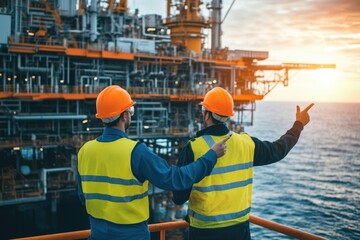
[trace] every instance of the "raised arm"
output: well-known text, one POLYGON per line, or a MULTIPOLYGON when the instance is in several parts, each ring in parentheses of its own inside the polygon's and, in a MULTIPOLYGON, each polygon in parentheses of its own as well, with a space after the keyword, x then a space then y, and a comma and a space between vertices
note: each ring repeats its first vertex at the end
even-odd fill
POLYGON ((308 124, 310 120, 310 116, 309 116, 308 112, 314 105, 314 103, 312 103, 306 107, 303 111, 300 111, 300 107, 298 106, 297 105, 296 117, 296 121, 298 121, 302 123, 303 125, 304 126, 308 124))
POLYGON ((309 124, 310 118, 308 111, 314 106, 314 102, 306 107, 302 112, 299 106, 296 107, 296 120, 292 127, 283 135, 277 140, 273 142, 266 141, 262 141, 252 136, 252 138, 255 144, 254 162, 254 166, 266 165, 277 162, 284 158, 295 145, 296 144, 305 125, 309 124))

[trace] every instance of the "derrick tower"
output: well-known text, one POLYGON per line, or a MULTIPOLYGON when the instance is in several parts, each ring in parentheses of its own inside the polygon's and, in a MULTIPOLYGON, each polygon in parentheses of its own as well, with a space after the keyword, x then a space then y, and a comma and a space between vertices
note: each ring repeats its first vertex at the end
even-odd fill
POLYGON ((174 46, 178 46, 201 55, 202 49, 202 44, 204 36, 202 32, 204 28, 208 26, 208 24, 205 19, 200 12, 200 0, 195 0, 177 1, 167 0, 167 16, 165 24, 170 30, 171 44, 174 46))

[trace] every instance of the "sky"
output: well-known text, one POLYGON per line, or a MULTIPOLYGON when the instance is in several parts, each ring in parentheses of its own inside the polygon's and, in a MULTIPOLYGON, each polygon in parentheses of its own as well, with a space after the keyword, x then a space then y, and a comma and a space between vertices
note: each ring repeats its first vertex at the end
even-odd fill
MULTIPOLYGON (((278 64, 291 62, 298 63, 329 63, 336 64, 336 69, 290 71, 290 77, 289 86, 285 87, 280 84, 271 92, 265 96, 265 100, 276 101, 332 102, 360 102, 360 0, 236 0, 222 25, 222 47, 227 47, 231 50, 239 49, 244 50, 269 51, 269 59, 258 64, 278 64)), ((166 10, 166 0, 128 0, 129 9, 139 8, 141 14, 156 13, 165 16, 166 10)), ((223 0, 222 18, 234 0, 223 0)), ((204 16, 208 16, 209 12, 204 8, 201 12, 204 16)), ((205 3, 211 2, 206 0, 205 3)))

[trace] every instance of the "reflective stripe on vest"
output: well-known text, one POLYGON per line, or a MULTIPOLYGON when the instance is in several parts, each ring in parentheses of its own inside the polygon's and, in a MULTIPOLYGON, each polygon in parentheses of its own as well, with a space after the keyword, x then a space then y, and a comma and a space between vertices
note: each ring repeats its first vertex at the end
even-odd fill
POLYGON ((210 222, 208 221, 218 222, 228 220, 237 219, 235 218, 240 218, 250 213, 250 208, 248 208, 239 212, 226 214, 218 215, 214 216, 210 216, 202 215, 193 211, 190 209, 188 210, 188 214, 193 217, 200 220, 210 222))
POLYGON ((123 224, 130 224, 142 222, 149 218, 148 191, 148 182, 141 183, 134 176, 131 169, 131 154, 137 142, 124 138, 111 142, 99 142, 95 140, 86 143, 80 150, 78 156, 78 168, 81 179, 82 187, 86 202, 87 213, 96 218, 103 219, 114 223, 123 224))
MULTIPOLYGON (((189 208, 188 212, 191 226, 198 228, 216 228, 234 225, 248 220, 250 215, 252 187, 254 146, 252 139, 247 134, 236 134, 235 132, 227 142, 227 152, 223 157, 219 158, 211 174, 198 183, 194 184, 189 199, 189 208)), ((203 154, 215 143, 227 136, 216 136, 204 135, 191 142, 191 146, 194 153, 194 159, 198 159, 203 154)))

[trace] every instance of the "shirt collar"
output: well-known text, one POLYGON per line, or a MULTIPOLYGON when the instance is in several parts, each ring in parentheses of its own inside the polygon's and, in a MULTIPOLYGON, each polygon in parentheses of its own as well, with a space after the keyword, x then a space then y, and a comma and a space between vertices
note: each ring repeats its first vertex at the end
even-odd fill
POLYGON ((222 136, 228 133, 229 131, 229 130, 225 124, 225 123, 223 124, 219 124, 213 125, 201 130, 196 133, 196 137, 202 136, 203 135, 207 135, 222 136))
POLYGON ((121 138, 128 138, 128 135, 124 132, 119 129, 110 127, 106 127, 108 128, 105 128, 102 135, 97 138, 98 141, 103 142, 109 142, 117 140, 121 138))

